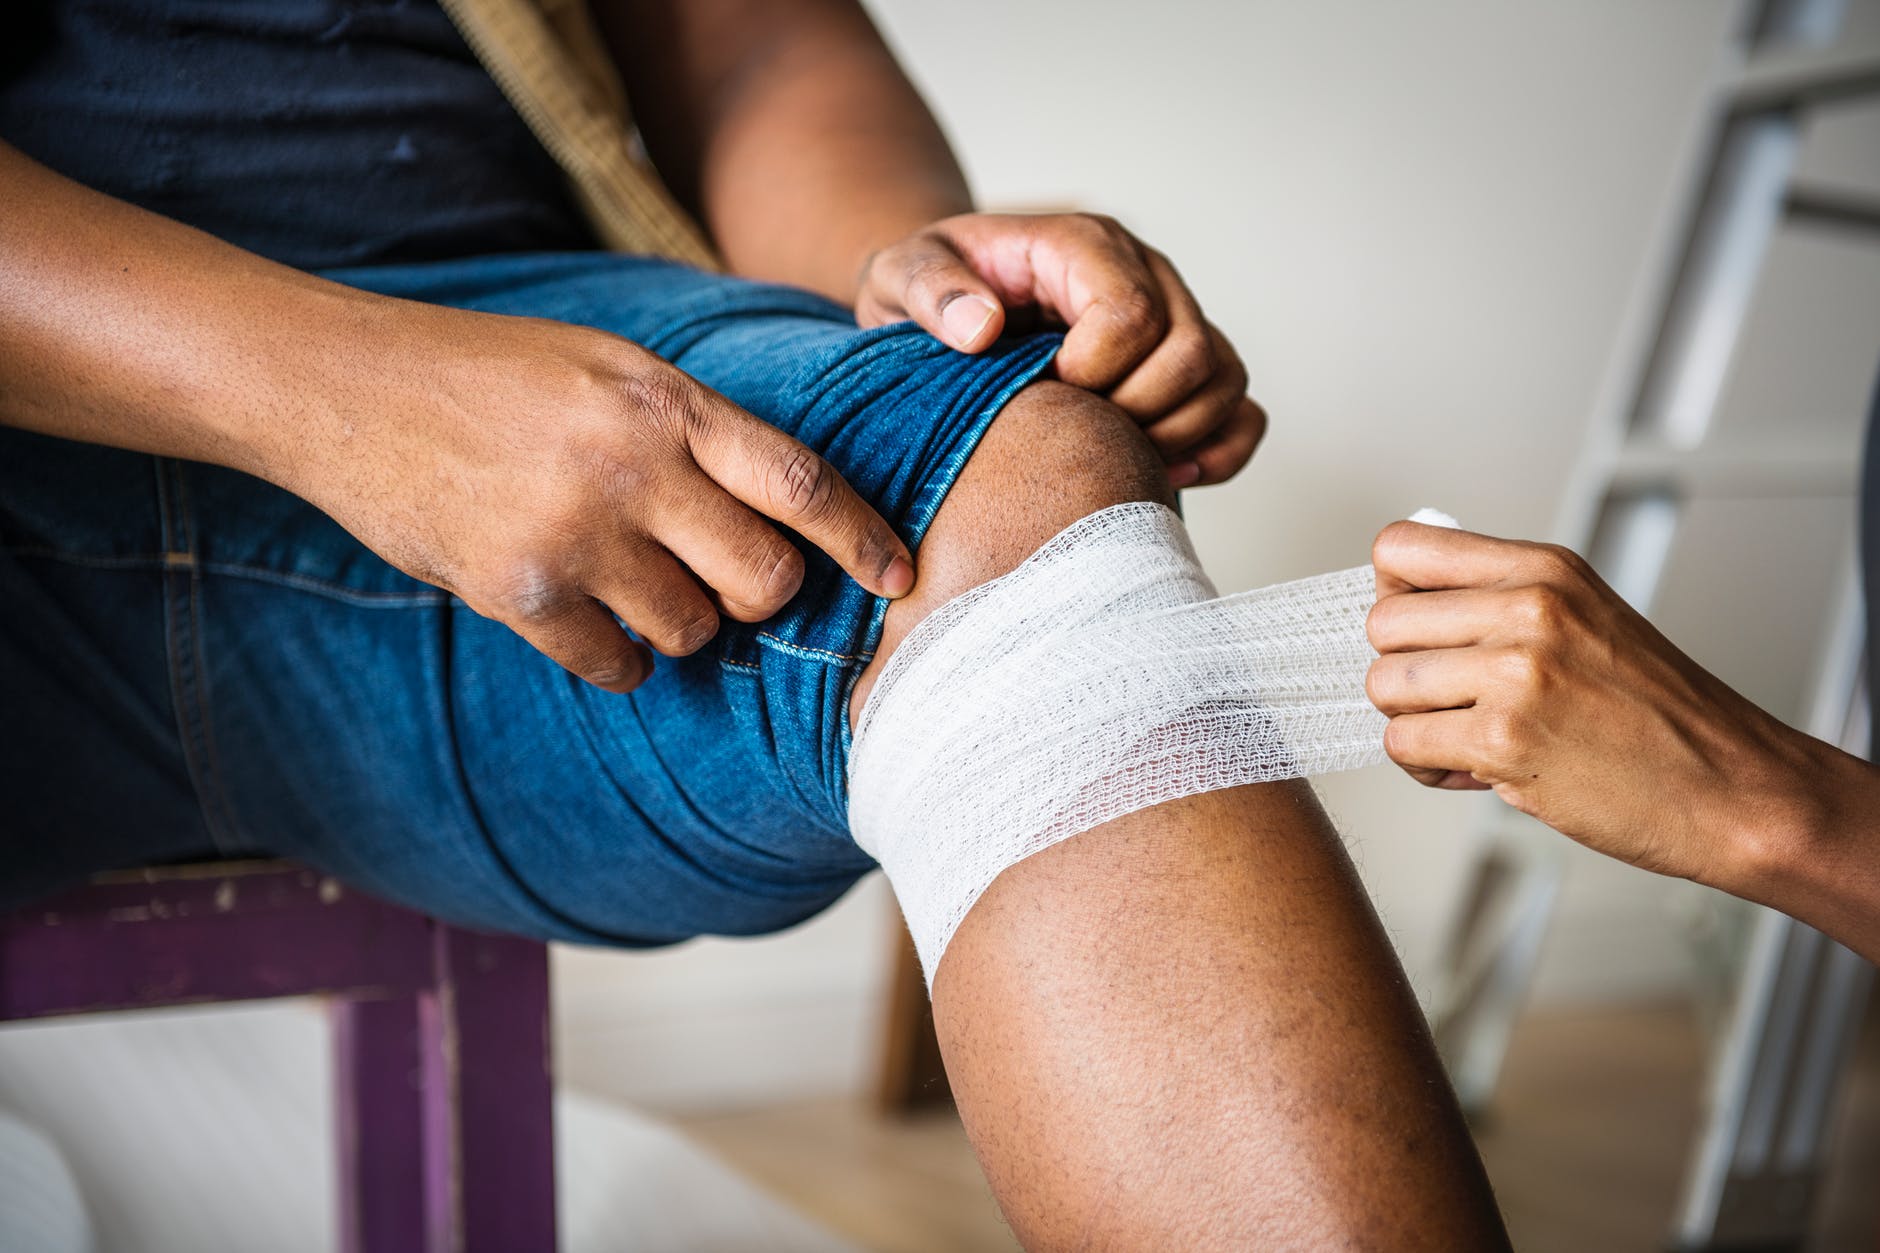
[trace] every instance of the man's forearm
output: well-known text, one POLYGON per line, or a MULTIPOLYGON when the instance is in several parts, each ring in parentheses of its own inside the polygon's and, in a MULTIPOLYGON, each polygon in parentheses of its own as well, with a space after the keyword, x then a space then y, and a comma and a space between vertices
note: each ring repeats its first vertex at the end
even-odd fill
POLYGON ((365 321, 383 301, 261 259, 200 232, 82 187, 0 143, 0 423, 90 442, 225 464, 265 475, 280 449, 291 445, 290 429, 327 400, 331 379, 344 373, 344 326, 365 321))
POLYGON ((972 208, 965 180, 935 121, 858 5, 848 0, 615 0, 597 6, 616 59, 633 87, 635 115, 662 173, 679 197, 703 217, 722 255, 738 274, 798 284, 848 303, 867 255, 923 225, 972 208))

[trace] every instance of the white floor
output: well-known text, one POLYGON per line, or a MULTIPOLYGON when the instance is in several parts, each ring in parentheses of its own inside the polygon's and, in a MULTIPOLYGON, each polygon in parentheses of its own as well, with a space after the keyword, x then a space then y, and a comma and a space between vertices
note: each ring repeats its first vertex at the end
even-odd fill
MULTIPOLYGON (((335 1248, 329 1072, 324 1015, 311 1001, 118 1015, 0 1028, 0 1249, 7 1253, 321 1253, 335 1248)), ((855 1253, 854 1249, 746 1181, 668 1126, 604 1098, 564 1090, 556 1107, 561 1240, 564 1253, 744 1253, 855 1253)))

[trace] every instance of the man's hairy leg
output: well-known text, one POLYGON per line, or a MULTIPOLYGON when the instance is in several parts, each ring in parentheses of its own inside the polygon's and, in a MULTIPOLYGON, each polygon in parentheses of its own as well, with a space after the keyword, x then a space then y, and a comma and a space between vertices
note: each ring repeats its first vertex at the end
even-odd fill
MULTIPOLYGON (((934 978, 935 1015, 948 1070, 970 1136, 1001 1206, 1026 1248, 1235 1249, 1258 1247, 1498 1248, 1506 1243, 1488 1186, 1410 990, 1336 835, 1303 784, 1249 786, 1160 805, 1102 825, 1007 868, 973 907, 952 940, 934 978)), ((889 610, 882 658, 924 615, 952 596, 1009 570, 1071 521, 1122 500, 1168 499, 1160 462, 1126 415, 1091 395, 1049 382, 1029 387, 1001 413, 940 511, 919 554, 919 583, 889 610)), ((857 711, 882 663, 877 658, 857 691, 857 711)))

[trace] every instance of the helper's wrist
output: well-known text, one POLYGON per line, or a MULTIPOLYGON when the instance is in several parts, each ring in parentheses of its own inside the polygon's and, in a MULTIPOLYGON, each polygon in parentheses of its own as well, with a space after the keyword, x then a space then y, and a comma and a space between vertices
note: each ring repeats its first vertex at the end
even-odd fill
POLYGON ((1847 867, 1850 842, 1858 841, 1880 807, 1874 767, 1828 744, 1781 724, 1759 769, 1728 807, 1729 854, 1712 886, 1809 921, 1825 897, 1833 896, 1847 867))

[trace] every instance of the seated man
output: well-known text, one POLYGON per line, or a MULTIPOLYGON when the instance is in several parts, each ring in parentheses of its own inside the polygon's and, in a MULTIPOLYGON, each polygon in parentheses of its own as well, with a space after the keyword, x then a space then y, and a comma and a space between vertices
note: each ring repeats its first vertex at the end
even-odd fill
MULTIPOLYGON (((100 868, 195 855, 279 853, 452 920, 558 939, 634 946, 783 928, 825 907, 874 864, 848 833, 850 722, 901 640, 937 606, 1006 572, 1086 514, 1232 475, 1261 432, 1242 367, 1163 258, 1097 218, 978 216, 934 124, 859 11, 842 1, 614 3, 601 9, 653 152, 732 270, 788 288, 598 249, 536 144, 435 5, 272 0, 267 5, 101 0, 18 12, 0 106, 0 340, 0 737, 8 809, 0 895, 13 904, 100 868)), ((936 1017, 960 1109, 1000 1202, 1027 1248, 1502 1247, 1498 1215, 1410 993, 1336 837, 1302 784, 1263 784, 1191 796, 1127 813, 1005 868, 964 917, 933 974, 936 1017)))

